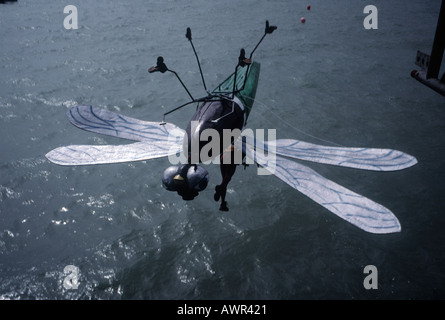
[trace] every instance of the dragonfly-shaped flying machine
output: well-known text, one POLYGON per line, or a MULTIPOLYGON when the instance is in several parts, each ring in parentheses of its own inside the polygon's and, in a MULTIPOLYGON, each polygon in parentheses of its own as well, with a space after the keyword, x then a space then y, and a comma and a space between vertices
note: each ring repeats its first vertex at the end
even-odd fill
POLYGON ((148 72, 174 73, 190 97, 190 101, 164 114, 162 123, 136 119, 101 108, 90 106, 76 106, 68 108, 67 115, 71 123, 84 130, 135 141, 134 143, 122 145, 75 145, 60 147, 49 152, 46 156, 51 162, 61 165, 82 165, 105 164, 144 160, 181 155, 183 161, 166 169, 162 179, 163 185, 167 190, 176 192, 182 196, 184 200, 191 200, 208 186, 208 172, 199 164, 212 159, 219 159, 222 178, 222 184, 215 186, 214 201, 221 201, 220 210, 228 211, 225 199, 227 186, 239 164, 255 163, 338 216, 366 231, 373 233, 389 233, 401 231, 401 227, 397 218, 390 210, 375 202, 327 179, 306 166, 290 159, 295 159, 367 170, 384 171, 400 170, 418 163, 415 158, 405 153, 389 149, 365 148, 354 148, 323 146, 292 139, 280 139, 273 141, 262 141, 256 137, 244 135, 246 122, 254 102, 260 71, 260 64, 252 60, 253 54, 265 37, 278 28, 267 21, 264 34, 253 50, 248 58, 242 48, 234 72, 212 91, 207 90, 199 59, 192 41, 191 29, 187 28, 186 37, 191 44, 198 64, 202 80, 207 96, 197 99, 193 97, 177 73, 166 66, 163 57, 158 57, 156 66, 149 68, 148 72), (165 116, 185 106, 197 103, 197 109, 185 131, 172 123, 165 122, 165 116), (203 134, 210 131, 222 137, 227 130, 232 134, 229 139, 202 138, 203 134), (235 162, 235 154, 241 154, 242 162, 235 162), (219 153, 210 148, 210 144, 218 146, 219 153), (270 163, 271 155, 274 160, 272 167, 270 163))

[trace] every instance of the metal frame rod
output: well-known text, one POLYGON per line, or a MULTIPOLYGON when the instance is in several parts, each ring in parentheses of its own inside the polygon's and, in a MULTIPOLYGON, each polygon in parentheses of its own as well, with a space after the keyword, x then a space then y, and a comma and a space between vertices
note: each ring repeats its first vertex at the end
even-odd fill
POLYGON ((442 0, 442 2, 438 20, 435 35, 432 49, 430 57, 430 61, 427 74, 427 79, 432 78, 438 78, 442 61, 442 59, 445 49, 445 0, 442 0))
POLYGON ((191 39, 189 40, 190 42, 195 55, 198 65, 201 77, 205 91, 207 92, 207 89, 203 74, 199 59, 197 53, 193 44, 192 40, 191 39))
POLYGON ((172 72, 177 78, 188 94, 190 98, 194 101, 195 100, 183 82, 179 76, 175 71, 168 69, 167 70, 167 71, 172 72))

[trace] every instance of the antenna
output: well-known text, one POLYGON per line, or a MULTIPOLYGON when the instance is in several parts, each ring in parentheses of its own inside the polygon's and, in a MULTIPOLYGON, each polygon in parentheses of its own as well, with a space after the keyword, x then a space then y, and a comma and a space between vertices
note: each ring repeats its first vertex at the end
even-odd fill
POLYGON ((207 89, 204 78, 200 63, 199 59, 192 41, 192 37, 191 30, 188 26, 186 33, 186 37, 189 41, 191 45, 195 55, 197 61, 201 76, 205 91, 207 92, 207 89))
POLYGON ((250 55, 249 59, 251 59, 254 52, 255 52, 259 45, 263 40, 267 34, 269 34, 273 33, 273 31, 277 29, 277 26, 271 26, 270 27, 268 19, 267 21, 266 19, 266 23, 265 32, 263 36, 253 50, 250 55))
MULTIPOLYGON (((277 28, 277 26, 272 26, 270 25, 268 20, 266 20, 266 23, 265 30, 264 34, 251 53, 248 59, 245 56, 245 50, 243 49, 240 50, 240 55, 238 59, 238 63, 235 69, 234 86, 233 84, 232 98, 232 100, 234 96, 236 91, 241 91, 244 87, 247 80, 247 76, 241 89, 237 90, 236 89, 237 72, 239 67, 243 67, 247 65, 250 69, 251 59, 253 55, 253 54, 256 50, 267 34, 272 34, 277 28)), ((246 72, 246 75, 249 71, 249 68, 246 72)))
POLYGON ((168 112, 164 113, 162 123, 161 121, 160 125, 164 125, 166 124, 165 120, 165 116, 185 106, 198 101, 200 100, 195 100, 183 82, 179 76, 175 71, 168 69, 164 62, 164 58, 160 55, 157 59, 157 63, 156 66, 154 66, 148 69, 149 74, 150 73, 159 72, 164 73, 168 71, 174 74, 177 78, 188 94, 191 99, 191 101, 184 104, 168 112))
POLYGON ((168 69, 164 62, 164 58, 161 56, 160 55, 157 59, 157 63, 156 66, 154 66, 148 69, 149 74, 150 73, 159 72, 164 73, 167 71, 171 72, 171 73, 175 74, 175 75, 190 97, 194 102, 195 100, 183 82, 179 76, 175 71, 168 69))

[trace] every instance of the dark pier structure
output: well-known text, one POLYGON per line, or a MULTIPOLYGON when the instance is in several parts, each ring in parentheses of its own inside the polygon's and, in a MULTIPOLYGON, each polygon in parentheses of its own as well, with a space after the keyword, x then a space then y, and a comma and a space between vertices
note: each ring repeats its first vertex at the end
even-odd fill
POLYGON ((440 11, 435 34, 432 50, 430 55, 424 53, 420 51, 417 52, 416 65, 421 66, 421 71, 414 70, 410 73, 412 77, 434 90, 443 96, 445 96, 445 71, 441 78, 439 78, 439 74, 444 53, 445 45, 445 0, 442 0, 440 11))

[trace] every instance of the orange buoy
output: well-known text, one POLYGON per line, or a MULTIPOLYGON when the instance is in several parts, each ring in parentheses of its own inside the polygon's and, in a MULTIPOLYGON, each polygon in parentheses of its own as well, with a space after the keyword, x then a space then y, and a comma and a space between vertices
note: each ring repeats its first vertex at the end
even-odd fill
POLYGON ((311 10, 311 5, 307 5, 307 9, 308 11, 311 10))
POLYGON ((301 17, 301 23, 303 23, 303 25, 306 21, 305 17, 301 17))

